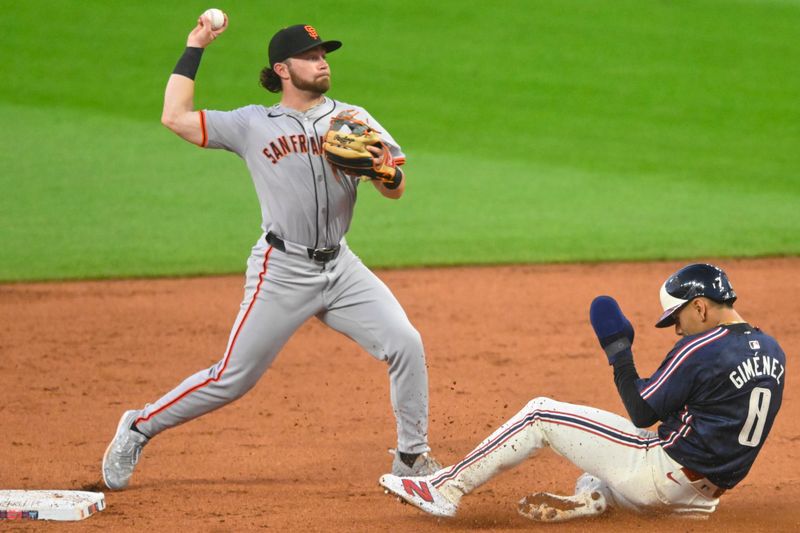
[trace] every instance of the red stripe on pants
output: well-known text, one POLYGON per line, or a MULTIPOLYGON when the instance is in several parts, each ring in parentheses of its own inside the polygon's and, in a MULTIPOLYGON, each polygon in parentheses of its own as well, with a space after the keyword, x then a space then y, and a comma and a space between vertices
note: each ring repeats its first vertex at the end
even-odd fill
POLYGON ((170 407, 191 393, 204 387, 210 383, 219 381, 222 377, 226 369, 232 352, 239 334, 255 303, 266 275, 268 260, 273 248, 271 245, 266 251, 256 290, 242 320, 237 328, 227 352, 224 358, 222 367, 216 378, 209 378, 205 381, 191 388, 170 402, 151 413, 146 417, 140 417, 135 420, 133 424, 134 426, 141 422, 145 422, 151 419, 152 417, 170 407))

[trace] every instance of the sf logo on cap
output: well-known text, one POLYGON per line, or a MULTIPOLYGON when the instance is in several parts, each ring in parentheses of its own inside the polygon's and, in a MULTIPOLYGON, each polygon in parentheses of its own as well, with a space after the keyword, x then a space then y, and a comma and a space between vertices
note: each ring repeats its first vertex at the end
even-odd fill
POLYGON ((314 27, 313 27, 309 25, 305 25, 304 28, 310 37, 315 40, 319 38, 318 34, 314 27))

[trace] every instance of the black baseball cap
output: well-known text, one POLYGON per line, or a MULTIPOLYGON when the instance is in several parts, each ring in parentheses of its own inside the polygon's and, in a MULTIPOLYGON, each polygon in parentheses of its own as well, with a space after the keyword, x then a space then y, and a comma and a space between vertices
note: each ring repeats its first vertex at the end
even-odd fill
POLYGON ((299 24, 284 28, 277 32, 272 38, 269 44, 269 61, 271 67, 291 57, 321 45, 327 53, 336 50, 342 46, 342 42, 334 40, 323 41, 314 27, 306 24, 299 24))

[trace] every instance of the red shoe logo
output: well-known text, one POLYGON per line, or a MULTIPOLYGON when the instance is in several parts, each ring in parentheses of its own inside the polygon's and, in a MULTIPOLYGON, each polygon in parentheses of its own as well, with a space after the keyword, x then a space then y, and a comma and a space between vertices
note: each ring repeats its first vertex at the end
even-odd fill
POLYGON ((428 487, 427 483, 423 481, 418 484, 415 483, 409 479, 403 479, 403 485, 405 490, 408 494, 413 496, 415 494, 427 502, 433 503, 433 498, 428 487))
POLYGON ((677 484, 680 485, 680 482, 677 480, 672 476, 672 472, 668 472, 666 475, 667 479, 668 478, 677 484))

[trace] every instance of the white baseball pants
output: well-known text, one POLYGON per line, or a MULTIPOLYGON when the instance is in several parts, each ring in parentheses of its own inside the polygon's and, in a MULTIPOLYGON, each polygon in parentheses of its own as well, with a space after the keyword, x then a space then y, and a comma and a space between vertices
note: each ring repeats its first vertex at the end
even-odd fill
POLYGON ((593 482, 586 474, 579 479, 579 489, 588 482, 592 490, 601 490, 608 504, 637 511, 660 510, 697 515, 714 511, 719 500, 702 493, 684 475, 679 464, 672 460, 663 449, 656 433, 635 427, 630 421, 618 415, 594 408, 559 402, 541 396, 531 401, 458 463, 437 473, 430 482, 456 503, 460 497, 472 491, 503 471, 511 468, 548 447, 594 477, 593 482))

